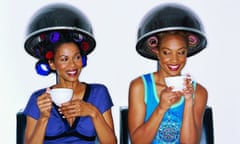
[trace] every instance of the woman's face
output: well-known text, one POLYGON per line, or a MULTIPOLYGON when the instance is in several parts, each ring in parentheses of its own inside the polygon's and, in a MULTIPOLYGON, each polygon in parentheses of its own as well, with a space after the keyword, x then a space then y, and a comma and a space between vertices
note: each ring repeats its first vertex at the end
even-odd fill
POLYGON ((180 74, 182 70, 186 63, 187 57, 187 44, 185 39, 181 36, 177 34, 171 34, 164 36, 161 40, 159 47, 159 51, 157 51, 157 55, 159 60, 160 66, 160 72, 164 72, 162 73, 166 76, 175 76, 180 74))
POLYGON ((58 75, 60 82, 61 80, 73 82, 77 80, 80 74, 82 67, 82 59, 79 48, 78 47, 75 43, 71 42, 68 43, 64 43, 60 45, 60 46, 56 48, 56 51, 54 55, 54 59, 53 60, 49 62, 52 69, 56 71, 58 75))

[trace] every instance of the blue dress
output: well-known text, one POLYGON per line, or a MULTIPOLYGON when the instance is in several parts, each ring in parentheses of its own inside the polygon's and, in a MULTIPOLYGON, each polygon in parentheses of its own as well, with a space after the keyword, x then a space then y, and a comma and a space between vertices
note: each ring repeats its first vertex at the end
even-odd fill
MULTIPOLYGON (((152 142, 152 144, 180 144, 180 131, 182 123, 183 114, 184 108, 184 97, 182 96, 178 103, 177 103, 173 105, 166 111, 156 134, 152 142)), ((160 102, 157 93, 154 77, 152 73, 141 76, 144 83, 145 95, 146 112, 145 121, 149 119, 153 112, 160 102)), ((193 85, 194 85, 195 88, 195 82, 193 85)))
MULTIPOLYGON (((94 127, 93 123, 90 117, 89 116, 83 117, 77 117, 74 122, 72 126, 69 125, 66 119, 63 119, 61 114, 58 111, 58 106, 53 103, 53 107, 51 111, 50 117, 47 125, 45 135, 44 144, 80 144, 78 143, 85 144, 94 144, 94 143, 96 136, 96 131, 94 127)), ((83 100, 88 102, 95 106, 101 113, 103 113, 108 110, 113 106, 113 103, 107 88, 104 85, 100 84, 85 84, 87 85, 83 100)), ((33 118, 37 120, 40 118, 40 113, 39 109, 37 105, 37 97, 44 93, 46 90, 46 88, 37 91, 32 94, 24 110, 24 114, 33 118)))

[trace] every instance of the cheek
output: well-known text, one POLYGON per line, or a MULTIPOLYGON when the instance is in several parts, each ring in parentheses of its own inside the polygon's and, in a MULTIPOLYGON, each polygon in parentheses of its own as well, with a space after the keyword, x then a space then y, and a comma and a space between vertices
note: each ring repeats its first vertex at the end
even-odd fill
POLYGON ((159 63, 161 67, 163 67, 167 64, 169 63, 170 59, 165 57, 160 57, 159 63))
POLYGON ((186 63, 187 59, 187 57, 183 57, 179 59, 180 62, 185 63, 186 63))
POLYGON ((60 70, 66 68, 67 64, 63 64, 57 63, 55 64, 56 70, 60 70))
POLYGON ((80 65, 81 67, 83 63, 81 59, 80 61, 79 61, 75 63, 79 68, 80 65))
POLYGON ((166 56, 161 55, 159 56, 161 63, 166 63, 170 61, 172 59, 170 57, 166 57, 166 56))

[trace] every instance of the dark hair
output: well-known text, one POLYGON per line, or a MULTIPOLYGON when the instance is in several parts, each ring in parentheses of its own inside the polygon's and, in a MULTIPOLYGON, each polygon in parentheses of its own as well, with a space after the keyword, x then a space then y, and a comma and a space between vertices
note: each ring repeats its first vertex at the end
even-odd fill
POLYGON ((52 31, 50 32, 41 34, 39 37, 40 40, 41 38, 41 42, 39 42, 37 47, 35 51, 36 55, 41 59, 39 60, 44 60, 49 61, 47 60, 53 59, 54 53, 55 55, 56 50, 61 44, 66 43, 73 43, 77 45, 80 51, 81 55, 82 55, 86 56, 86 52, 85 49, 89 47, 88 43, 85 41, 85 37, 82 35, 78 33, 66 31, 52 31))
MULTIPOLYGON (((55 55, 57 50, 62 44, 69 43, 74 43, 78 48, 80 52, 81 56, 86 56, 86 55, 82 49, 80 47, 79 43, 78 43, 71 39, 66 39, 62 40, 58 42, 48 46, 52 47, 51 50, 52 48, 53 56, 54 56, 55 55)), ((53 58, 55 57, 51 57, 53 58)))
POLYGON ((158 34, 157 35, 159 41, 158 44, 158 48, 160 45, 161 41, 165 36, 172 35, 177 35, 181 36, 185 41, 188 48, 189 46, 189 40, 188 35, 189 37, 190 33, 185 31, 165 31, 167 32, 162 32, 158 34))

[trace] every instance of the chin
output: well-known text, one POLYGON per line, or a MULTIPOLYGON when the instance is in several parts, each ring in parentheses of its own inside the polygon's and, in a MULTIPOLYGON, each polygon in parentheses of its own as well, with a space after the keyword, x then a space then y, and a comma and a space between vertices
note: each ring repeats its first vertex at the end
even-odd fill
POLYGON ((78 77, 76 78, 69 78, 69 81, 73 82, 78 81, 78 77))
POLYGON ((78 76, 66 76, 65 79, 66 80, 70 82, 74 82, 78 80, 78 76))
POLYGON ((169 75, 172 76, 179 76, 180 74, 180 72, 170 72, 169 75))

